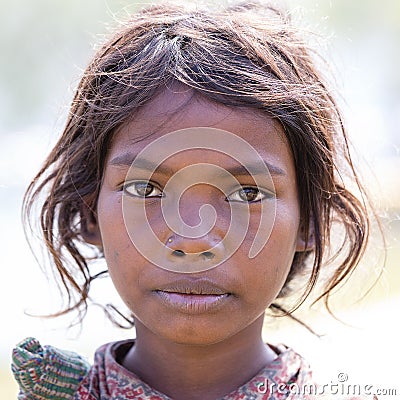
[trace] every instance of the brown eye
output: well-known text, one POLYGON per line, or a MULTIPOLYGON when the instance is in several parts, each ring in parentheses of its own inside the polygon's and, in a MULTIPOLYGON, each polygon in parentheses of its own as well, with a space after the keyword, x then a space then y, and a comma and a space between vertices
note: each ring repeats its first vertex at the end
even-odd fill
POLYGON ((161 197, 163 192, 154 185, 149 182, 141 181, 137 181, 135 182, 131 182, 124 185, 124 192, 128 195, 136 197, 146 198, 161 197))
POLYGON ((228 201, 241 202, 251 203, 260 201, 265 199, 274 197, 274 194, 270 192, 261 190, 256 187, 242 187, 242 188, 234 192, 229 196, 227 198, 228 201))
POLYGON ((243 200, 246 201, 251 202, 256 200, 259 194, 259 193, 258 189, 252 188, 242 188, 238 193, 239 197, 243 200))

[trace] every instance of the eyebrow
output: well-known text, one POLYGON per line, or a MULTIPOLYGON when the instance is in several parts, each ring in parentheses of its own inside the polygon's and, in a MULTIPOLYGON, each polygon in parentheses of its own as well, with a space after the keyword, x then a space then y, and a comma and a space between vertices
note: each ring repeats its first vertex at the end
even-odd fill
POLYGON ((162 174, 167 175, 173 175, 174 171, 170 168, 162 164, 156 163, 150 160, 142 158, 138 158, 135 154, 131 153, 124 153, 124 154, 117 156, 110 161, 109 165, 121 167, 128 167, 135 163, 135 168, 162 173, 162 174))
MULTIPOLYGON (((138 158, 134 153, 125 153, 124 154, 117 156, 110 161, 109 165, 120 167, 125 167, 130 166, 135 162, 135 168, 156 172, 166 175, 172 175, 176 172, 172 169, 162 164, 159 164, 150 160, 142 158, 138 158)), ((229 168, 225 168, 223 169, 234 176, 264 175, 266 170, 267 169, 271 175, 278 176, 287 176, 286 172, 281 168, 266 161, 267 160, 262 160, 262 162, 257 162, 246 165, 240 165, 229 168)))

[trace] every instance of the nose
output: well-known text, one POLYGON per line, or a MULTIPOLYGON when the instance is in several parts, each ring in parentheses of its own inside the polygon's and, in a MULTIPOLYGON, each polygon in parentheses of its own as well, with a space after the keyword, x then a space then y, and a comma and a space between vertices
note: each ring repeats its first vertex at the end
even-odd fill
POLYGON ((167 259, 169 262, 174 264, 174 270, 184 272, 196 272, 209 269, 223 262, 227 254, 224 243, 222 238, 217 237, 212 231, 210 233, 200 238, 188 238, 174 234, 169 237, 166 244, 167 255, 167 259))
POLYGON ((182 194, 179 200, 179 215, 181 222, 185 224, 190 228, 203 225, 209 225, 200 216, 200 209, 206 204, 213 207, 215 211, 216 220, 214 225, 207 231, 200 229, 202 236, 196 235, 190 235, 193 231, 182 229, 176 232, 171 231, 171 233, 166 241, 167 257, 168 261, 174 264, 176 269, 182 269, 186 272, 202 270, 208 269, 222 262, 227 253, 225 248, 224 237, 229 226, 230 210, 221 191, 210 185, 204 184, 200 184, 191 187, 182 194))
POLYGON ((193 227, 198 226, 207 221, 202 221, 203 216, 207 220, 213 219, 209 209, 213 209, 215 215, 219 221, 230 217, 230 212, 228 204, 225 200, 225 196, 221 190, 209 184, 201 183, 192 186, 183 191, 180 195, 178 202, 178 210, 170 210, 173 211, 178 211, 181 221, 189 227, 193 227))

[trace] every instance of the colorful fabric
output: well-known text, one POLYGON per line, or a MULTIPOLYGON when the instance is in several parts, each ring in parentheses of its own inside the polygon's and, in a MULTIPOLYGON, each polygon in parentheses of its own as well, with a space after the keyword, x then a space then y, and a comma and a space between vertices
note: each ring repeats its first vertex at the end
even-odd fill
MULTIPOLYGON (((133 340, 110 343, 102 346, 96 352, 94 365, 90 368, 84 359, 75 353, 62 351, 51 346, 41 346, 37 340, 30 338, 21 343, 13 352, 13 362, 12 369, 21 389, 18 399, 23 400, 56 400, 60 399, 89 400, 172 400, 167 396, 157 391, 145 383, 137 376, 119 364, 117 360, 122 358, 134 344, 133 340)), ((324 396, 306 393, 294 393, 293 388, 307 388, 316 387, 312 379, 311 371, 304 359, 291 349, 284 346, 279 346, 274 348, 279 355, 274 361, 262 369, 250 381, 219 400, 319 400, 323 398, 332 399, 332 396, 324 396)))
MULTIPOLYGON (((104 345, 96 352, 94 365, 80 386, 74 399, 79 400, 111 399, 128 400, 171 400, 171 398, 155 390, 142 381, 133 373, 127 370, 117 363, 116 359, 127 353, 133 344, 132 340, 104 345)), ((310 369, 307 363, 294 351, 283 346, 277 348, 280 354, 273 362, 264 368, 248 382, 233 392, 225 396, 219 400, 284 400, 295 399, 295 397, 289 397, 287 393, 271 393, 276 385, 288 384, 296 382, 300 385, 312 382, 310 369)), ((306 400, 307 396, 296 397, 306 400)))
POLYGON ((72 399, 78 388, 82 380, 87 374, 90 368, 89 363, 76 353, 60 350, 51 346, 46 346, 42 347, 36 339, 32 338, 28 338, 17 345, 12 354, 12 369, 14 376, 20 387, 20 392, 18 399, 24 400, 55 399, 72 399))

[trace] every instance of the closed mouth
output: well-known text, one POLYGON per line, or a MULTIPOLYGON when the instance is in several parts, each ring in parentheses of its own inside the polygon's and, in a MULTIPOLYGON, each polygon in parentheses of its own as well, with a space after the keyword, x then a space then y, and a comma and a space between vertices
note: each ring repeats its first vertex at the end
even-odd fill
POLYGON ((188 278, 179 280, 163 285, 155 290, 156 291, 170 293, 174 293, 190 295, 227 295, 231 294, 228 290, 214 283, 209 280, 203 279, 193 279, 188 278))
POLYGON ((232 293, 208 280, 200 279, 189 279, 184 279, 172 282, 153 291, 158 295, 158 296, 166 305, 184 313, 191 314, 199 314, 215 310, 222 306, 227 299, 232 296, 232 293))

